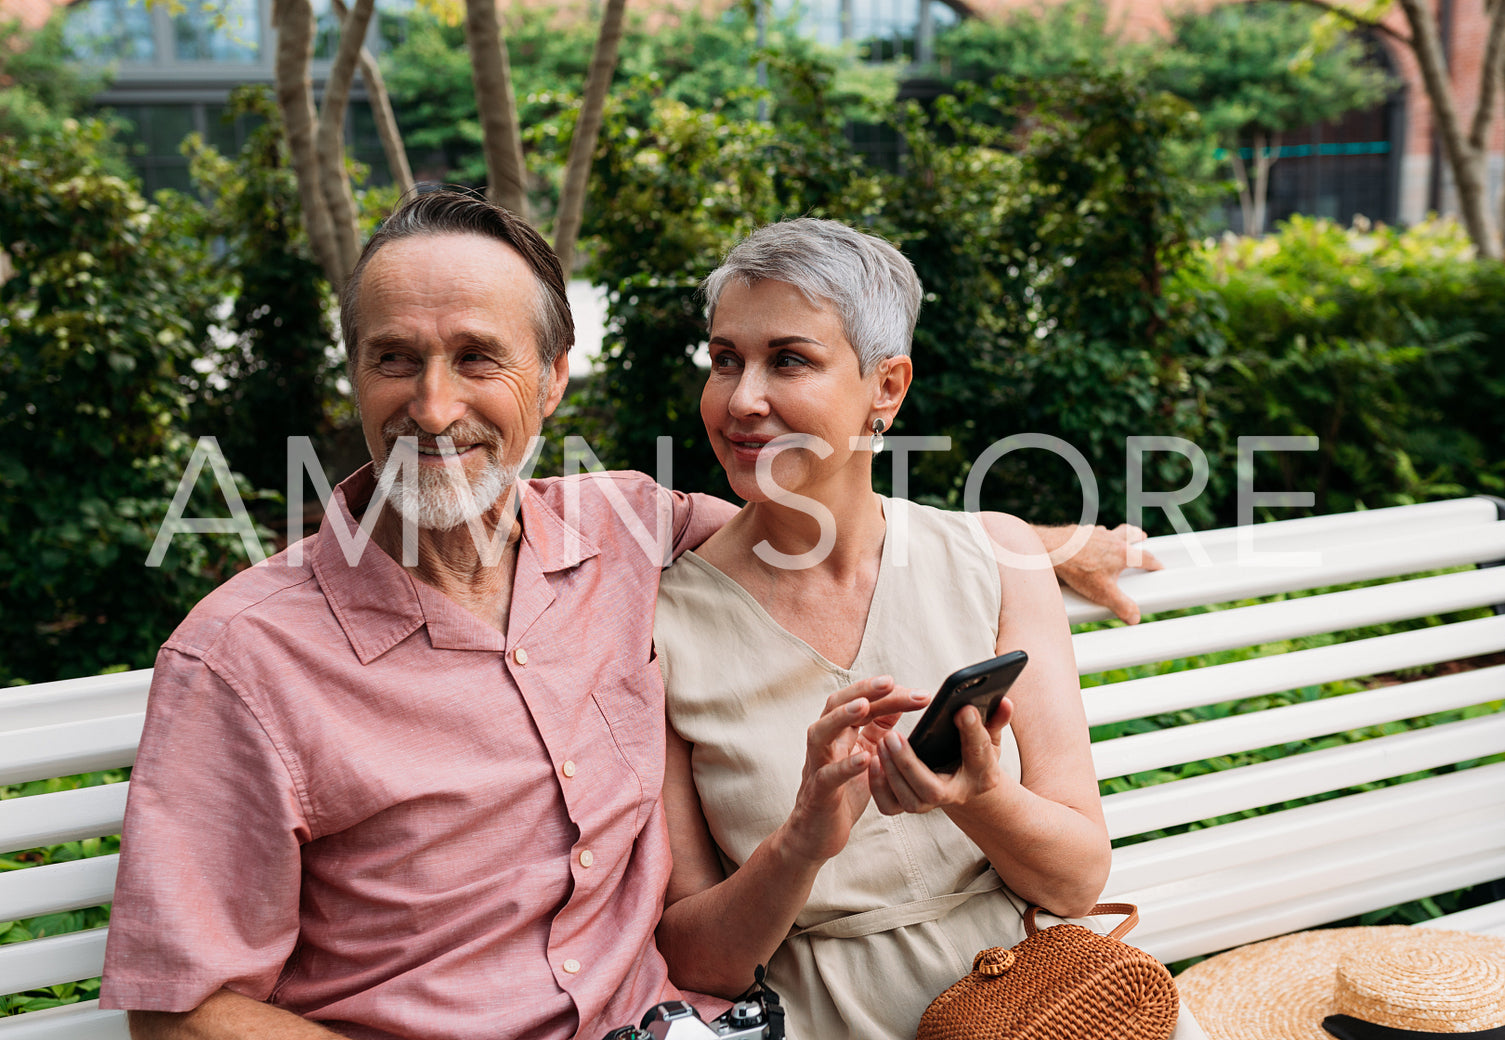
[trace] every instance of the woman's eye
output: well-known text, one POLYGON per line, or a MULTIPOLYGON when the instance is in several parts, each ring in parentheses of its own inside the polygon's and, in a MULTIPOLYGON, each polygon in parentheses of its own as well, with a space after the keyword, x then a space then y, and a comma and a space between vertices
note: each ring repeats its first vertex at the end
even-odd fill
POLYGON ((786 368, 804 366, 808 364, 806 360, 798 355, 786 353, 781 353, 774 361, 775 367, 786 368))
POLYGON ((716 369, 728 369, 736 367, 740 362, 737 356, 729 352, 716 355, 712 358, 712 367, 716 369))

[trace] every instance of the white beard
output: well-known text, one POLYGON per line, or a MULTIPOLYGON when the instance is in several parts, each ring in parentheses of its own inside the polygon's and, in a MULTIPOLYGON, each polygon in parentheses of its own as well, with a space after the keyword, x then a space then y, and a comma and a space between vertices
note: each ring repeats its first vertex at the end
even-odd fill
MULTIPOLYGON (((518 478, 521 464, 507 466, 500 461, 505 445, 497 431, 487 429, 480 441, 488 455, 483 470, 473 480, 466 475, 458 458, 442 467, 418 466, 416 486, 409 486, 403 479, 403 465, 389 466, 390 449, 377 461, 379 491, 404 519, 422 529, 451 530, 478 519, 502 499, 518 478)), ((398 421, 383 428, 383 437, 415 436, 417 431, 409 427, 409 421, 398 421)), ((478 439, 468 431, 462 438, 447 431, 443 435, 467 443, 478 439)))

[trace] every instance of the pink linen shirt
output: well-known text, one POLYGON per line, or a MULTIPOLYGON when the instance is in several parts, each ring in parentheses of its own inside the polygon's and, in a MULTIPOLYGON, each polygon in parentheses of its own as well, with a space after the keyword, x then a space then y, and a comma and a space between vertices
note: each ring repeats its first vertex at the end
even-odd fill
POLYGON ((223 987, 298 1012, 350 1037, 476 1040, 510 1037, 593 1040, 676 994, 652 940, 671 867, 661 789, 664 760, 663 690, 650 647, 660 567, 722 524, 733 509, 714 499, 668 492, 641 474, 606 474, 525 482, 521 532, 507 636, 409 574, 372 543, 349 565, 333 525, 353 534, 374 485, 368 466, 339 486, 320 532, 303 543, 301 566, 284 553, 235 577, 200 603, 160 651, 129 799, 101 999, 103 1007, 184 1012, 223 987))

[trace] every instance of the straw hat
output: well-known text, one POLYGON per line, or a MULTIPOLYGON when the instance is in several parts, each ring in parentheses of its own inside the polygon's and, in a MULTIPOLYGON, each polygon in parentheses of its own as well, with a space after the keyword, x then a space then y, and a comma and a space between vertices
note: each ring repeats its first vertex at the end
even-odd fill
POLYGON ((1485 935, 1403 926, 1314 930, 1264 941, 1223 953, 1186 969, 1175 979, 1181 996, 1211 1040, 1333 1040, 1322 1024, 1326 1016, 1351 1016, 1349 1036, 1394 1036, 1382 1030, 1365 1030, 1364 1023, 1421 1034, 1452 1035, 1496 1030, 1505 1037, 1505 940, 1485 935))

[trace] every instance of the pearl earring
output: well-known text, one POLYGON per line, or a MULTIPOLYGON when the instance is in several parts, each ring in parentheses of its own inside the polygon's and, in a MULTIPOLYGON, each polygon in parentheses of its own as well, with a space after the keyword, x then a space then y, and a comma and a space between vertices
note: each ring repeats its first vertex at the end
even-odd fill
POLYGON ((874 419, 872 424, 873 434, 870 443, 871 452, 875 455, 879 454, 883 450, 884 442, 882 434, 886 426, 885 421, 880 417, 874 419))

